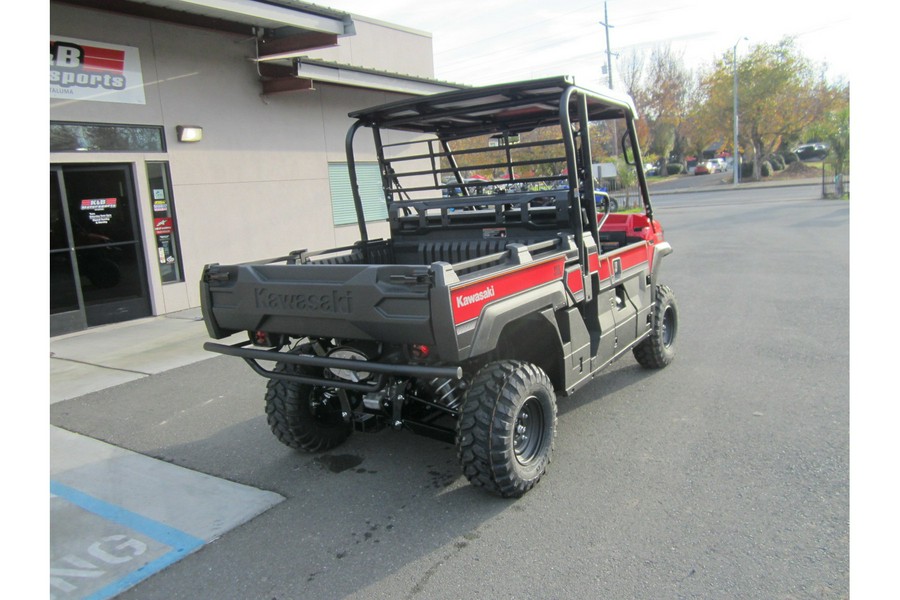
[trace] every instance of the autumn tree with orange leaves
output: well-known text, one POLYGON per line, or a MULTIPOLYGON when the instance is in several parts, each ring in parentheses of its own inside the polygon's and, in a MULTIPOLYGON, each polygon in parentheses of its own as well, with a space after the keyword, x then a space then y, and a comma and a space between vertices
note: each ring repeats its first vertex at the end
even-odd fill
MULTIPOLYGON (((752 155, 754 181, 762 177, 762 163, 786 141, 798 139, 804 131, 828 114, 844 89, 841 84, 829 84, 823 72, 817 71, 813 64, 797 50, 792 38, 786 38, 776 44, 759 44, 752 47, 750 53, 737 61, 739 120, 739 143, 741 151, 752 155)), ((734 77, 732 55, 729 51, 715 64, 713 69, 701 79, 701 89, 705 100, 698 110, 698 119, 709 124, 708 130, 718 131, 721 139, 730 140, 733 129, 734 77)))

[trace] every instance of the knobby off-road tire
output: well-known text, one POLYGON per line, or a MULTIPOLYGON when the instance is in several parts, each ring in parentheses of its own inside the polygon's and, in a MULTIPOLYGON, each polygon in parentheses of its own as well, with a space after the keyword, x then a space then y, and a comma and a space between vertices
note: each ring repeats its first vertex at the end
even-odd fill
MULTIPOLYGON (((343 443, 352 432, 352 424, 343 420, 338 396, 336 390, 277 379, 270 379, 267 384, 266 401, 266 413, 269 426, 279 441, 292 448, 309 452, 315 452, 331 449, 343 443)), ((302 374, 311 372, 301 366, 277 363, 274 371, 302 374)))
POLYGON ((675 347, 678 325, 678 314, 675 296, 671 289, 664 285, 657 285, 656 299, 651 318, 651 335, 633 349, 633 356, 642 367, 658 369, 666 366, 671 363, 675 356, 675 347))
POLYGON ((477 373, 466 395, 457 427, 458 456, 463 472, 471 484, 502 497, 519 497, 528 491, 539 481, 551 460, 557 421, 556 399, 551 382, 545 373, 533 364, 517 361, 499 361, 487 365, 477 373))

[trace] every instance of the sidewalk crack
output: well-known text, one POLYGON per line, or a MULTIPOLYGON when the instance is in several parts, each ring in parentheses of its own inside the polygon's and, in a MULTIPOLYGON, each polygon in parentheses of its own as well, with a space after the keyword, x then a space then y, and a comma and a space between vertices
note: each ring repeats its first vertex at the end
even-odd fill
POLYGON ((63 357, 58 356, 51 352, 49 358, 63 361, 110 370, 131 373, 140 375, 151 376, 152 373, 137 370, 108 366, 81 360, 63 357))

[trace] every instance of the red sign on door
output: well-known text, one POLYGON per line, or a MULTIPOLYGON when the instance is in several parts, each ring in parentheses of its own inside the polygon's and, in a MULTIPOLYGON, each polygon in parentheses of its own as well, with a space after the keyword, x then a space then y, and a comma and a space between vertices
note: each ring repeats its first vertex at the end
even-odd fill
POLYGON ((101 198, 99 199, 82 199, 80 206, 81 210, 87 210, 91 211, 113 209, 117 207, 117 198, 101 198))
POLYGON ((154 230, 156 235, 164 235, 171 234, 173 230, 173 219, 169 218, 154 218, 154 230))

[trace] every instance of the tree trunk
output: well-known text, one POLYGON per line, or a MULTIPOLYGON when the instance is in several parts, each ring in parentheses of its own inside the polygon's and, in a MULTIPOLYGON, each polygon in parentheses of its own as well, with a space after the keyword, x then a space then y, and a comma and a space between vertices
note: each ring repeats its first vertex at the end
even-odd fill
POLYGON ((761 140, 753 139, 752 144, 754 153, 753 168, 753 181, 761 181, 762 177, 762 167, 761 169, 763 153, 762 146, 763 145, 761 140))

